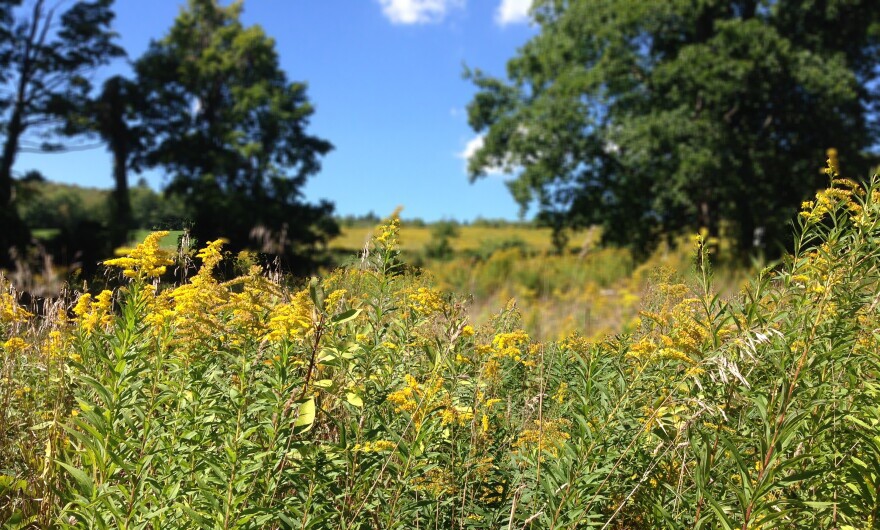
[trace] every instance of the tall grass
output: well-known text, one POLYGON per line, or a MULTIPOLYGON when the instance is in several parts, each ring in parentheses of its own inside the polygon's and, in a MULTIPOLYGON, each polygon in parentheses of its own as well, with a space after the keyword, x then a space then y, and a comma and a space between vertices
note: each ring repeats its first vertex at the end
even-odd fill
POLYGON ((473 325, 461 300, 434 287, 424 275, 411 274, 400 262, 396 220, 381 227, 359 262, 294 290, 259 269, 221 283, 211 273, 222 257, 222 243, 213 242, 199 252, 200 269, 183 284, 161 284, 171 260, 152 235, 127 258, 109 262, 123 269, 126 278, 118 289, 56 306, 39 318, 21 308, 7 289, 0 300, 3 352, 0 385, 0 520, 5 527, 112 528, 752 528, 871 528, 877 519, 880 466, 880 410, 877 379, 880 344, 880 192, 876 178, 864 187, 839 179, 803 208, 794 253, 776 266, 762 270, 737 299, 723 299, 714 288, 706 244, 695 238, 696 278, 690 285, 662 277, 651 286, 631 333, 592 342, 578 335, 541 343, 526 334, 517 306, 507 306, 483 325, 473 325))

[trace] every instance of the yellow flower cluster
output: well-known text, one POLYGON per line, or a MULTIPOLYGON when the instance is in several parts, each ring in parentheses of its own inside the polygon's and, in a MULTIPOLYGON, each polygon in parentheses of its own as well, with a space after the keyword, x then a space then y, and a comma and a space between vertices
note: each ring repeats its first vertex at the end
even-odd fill
POLYGON ((425 316, 444 311, 446 305, 439 291, 430 288, 422 287, 416 290, 409 292, 407 296, 411 309, 418 313, 425 316))
POLYGON ((549 419, 533 421, 534 428, 523 430, 513 444, 514 447, 520 450, 535 450, 539 453, 548 453, 554 457, 558 456, 558 449, 570 438, 570 434, 566 431, 570 428, 570 421, 563 418, 553 420, 549 419))
POLYGON ((29 344, 21 338, 16 336, 8 339, 4 342, 2 346, 4 351, 11 355, 18 353, 26 349, 29 344))
POLYGON ((222 286, 229 292, 228 302, 220 309, 228 312, 231 316, 227 324, 227 328, 235 329, 240 336, 257 338, 265 336, 267 330, 266 315, 270 314, 272 308, 281 297, 277 284, 270 281, 262 274, 260 267, 255 265, 250 268, 248 274, 226 283, 222 286))
MULTIPOLYGON (((809 224, 820 222, 828 214, 842 205, 848 209, 854 217, 862 213, 862 206, 855 198, 865 195, 865 191, 860 184, 852 180, 838 177, 838 171, 837 150, 829 149, 827 162, 828 166, 825 172, 832 178, 830 187, 817 193, 814 201, 803 201, 800 215, 809 224)), ((857 223, 865 219, 856 219, 857 223)))
POLYGON ((441 422, 443 425, 456 424, 462 426, 467 424, 474 419, 474 412, 471 407, 461 406, 449 406, 444 408, 441 414, 441 422))
POLYGON ((399 245, 399 239, 400 219, 395 215, 385 224, 378 227, 377 230, 377 234, 374 239, 377 244, 381 245, 387 249, 396 249, 399 245))
POLYGON ((657 287, 662 299, 662 305, 655 311, 643 311, 639 313, 648 327, 648 331, 641 339, 630 346, 626 357, 646 363, 668 359, 680 361, 690 365, 696 365, 701 355, 702 348, 709 337, 708 323, 698 318, 699 299, 685 297, 688 293, 688 287, 683 284, 671 284, 665 283, 657 287))
POLYGON ((403 411, 410 412, 414 412, 418 407, 418 398, 422 395, 421 386, 413 376, 406 374, 404 377, 406 385, 401 389, 390 393, 387 397, 387 401, 395 405, 395 412, 399 412, 403 411))
POLYGON ((12 293, 4 292, 0 294, 0 322, 10 324, 22 323, 34 316, 18 304, 12 293))
POLYGON ((398 413, 405 412, 410 414, 416 429, 420 428, 428 411, 433 409, 435 400, 442 389, 444 380, 440 377, 433 377, 421 385, 412 375, 407 374, 404 376, 405 386, 399 390, 389 393, 386 400, 395 407, 394 411, 398 413))
POLYGON ((217 330, 221 327, 218 315, 219 309, 227 303, 229 293, 213 278, 213 269, 222 259, 221 249, 224 240, 217 240, 209 243, 197 253, 197 257, 203 260, 201 267, 188 283, 176 287, 168 295, 172 302, 170 320, 179 335, 187 340, 196 337, 211 337, 216 335, 217 330))
POLYGON ((347 293, 347 289, 336 289, 326 296, 325 301, 325 307, 330 311, 335 311, 347 293))
POLYGON ((414 479, 414 489, 418 491, 424 491, 436 498, 447 497, 456 493, 456 488, 454 479, 449 471, 440 467, 431 467, 425 474, 414 479))
POLYGON ((362 444, 358 443, 351 450, 355 452, 370 453, 393 451, 397 445, 395 442, 387 440, 377 440, 375 441, 367 441, 362 444))
MULTIPOLYGON (((480 345, 475 348, 478 354, 490 354, 490 358, 489 362, 499 360, 503 358, 509 358, 518 363, 522 363, 525 367, 532 367, 536 365, 535 361, 525 358, 526 354, 523 350, 528 344, 531 339, 527 333, 520 329, 512 332, 497 334, 493 339, 491 345, 480 345)), ((528 351, 531 353, 535 352, 534 344, 528 351)))
POLYGON ((166 267, 173 264, 168 252, 159 248, 159 241, 170 233, 167 231, 160 231, 149 234, 142 243, 138 244, 135 249, 119 249, 116 254, 124 254, 123 257, 107 260, 102 263, 108 266, 122 268, 125 276, 131 278, 157 278, 166 272, 166 267))
POLYGON ((104 290, 92 300, 91 295, 87 293, 82 294, 72 311, 76 317, 75 322, 87 333, 91 333, 98 327, 106 328, 112 322, 113 318, 111 311, 113 294, 110 290, 104 290))
POLYGON ((273 309, 268 326, 269 331, 265 338, 269 341, 274 342, 285 340, 293 340, 304 337, 313 327, 313 305, 307 291, 300 291, 293 296, 289 303, 277 306, 273 309))

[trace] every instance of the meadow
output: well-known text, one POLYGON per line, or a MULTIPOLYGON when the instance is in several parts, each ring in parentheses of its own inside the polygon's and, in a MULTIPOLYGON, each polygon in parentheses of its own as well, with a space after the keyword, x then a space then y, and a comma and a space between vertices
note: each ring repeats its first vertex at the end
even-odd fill
POLYGON ((346 266, 304 282, 292 282, 252 264, 248 255, 227 256, 220 240, 174 255, 159 243, 167 233, 152 233, 125 256, 105 261, 117 284, 98 293, 71 292, 40 313, 22 305, 7 282, 0 293, 0 523, 5 528, 655 528, 872 528, 880 510, 880 407, 877 403, 880 335, 880 182, 863 185, 837 178, 802 208, 791 255, 757 271, 749 281, 716 286, 711 265, 713 244, 695 235, 683 249, 660 251, 650 265, 637 265, 621 250, 596 248, 584 256, 551 256, 512 248, 426 273, 405 263, 398 220, 391 219, 374 231, 366 251, 346 266), (595 284, 576 296, 595 305, 600 298, 626 327, 616 335, 569 333, 562 337, 527 331, 530 305, 595 284), (474 302, 446 289, 451 284, 485 297, 485 319, 475 316, 474 302), (222 281, 213 272, 223 259, 236 260, 241 276, 222 281), (684 279, 669 270, 687 254, 695 274, 684 279), (534 268, 558 267, 543 280, 523 281, 534 268), (499 303, 508 293, 520 299, 499 303))

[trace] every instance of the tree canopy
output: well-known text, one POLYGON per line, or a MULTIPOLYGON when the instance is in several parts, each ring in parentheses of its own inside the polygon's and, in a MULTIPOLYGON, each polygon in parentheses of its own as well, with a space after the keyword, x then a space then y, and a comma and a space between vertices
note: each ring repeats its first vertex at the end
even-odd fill
POLYGON ((468 163, 472 179, 500 166, 517 174, 508 186, 523 210, 537 203, 539 217, 559 230, 568 226, 603 225, 606 239, 645 252, 663 235, 689 229, 728 230, 743 251, 751 249, 756 231, 776 243, 788 233, 786 223, 802 200, 825 183, 822 168, 826 150, 835 147, 845 174, 863 177, 873 159, 870 150, 877 140, 880 87, 880 11, 872 0, 535 0, 531 13, 540 31, 508 62, 507 80, 488 76, 478 70, 467 73, 479 89, 469 105, 469 124, 483 136, 483 144, 468 163))
POLYGON ((320 157, 331 150, 332 144, 305 131, 314 109, 307 98, 305 84, 289 82, 279 63, 274 41, 258 26, 245 27, 240 21, 241 1, 222 8, 216 0, 191 0, 163 39, 152 42, 146 54, 136 61, 137 82, 145 102, 143 124, 149 139, 143 156, 145 164, 162 168, 171 176, 168 192, 183 197, 193 216, 193 232, 199 240, 227 237, 238 249, 255 240, 270 252, 290 255, 298 252, 294 245, 312 245, 338 230, 329 216, 333 207, 328 203, 313 205, 302 202, 301 189, 308 177, 320 170, 320 157))
POLYGON ((84 104, 91 90, 90 77, 94 70, 123 52, 114 42, 115 35, 109 27, 113 19, 112 0, 76 1, 61 13, 59 3, 34 0, 22 7, 20 0, 0 0, 0 87, 0 130, 3 136, 0 158, 0 232, 0 263, 7 262, 6 250, 11 246, 21 246, 27 231, 15 212, 12 169, 17 155, 24 146, 36 151, 61 149, 61 145, 52 139, 62 123, 61 116, 69 107, 84 104))

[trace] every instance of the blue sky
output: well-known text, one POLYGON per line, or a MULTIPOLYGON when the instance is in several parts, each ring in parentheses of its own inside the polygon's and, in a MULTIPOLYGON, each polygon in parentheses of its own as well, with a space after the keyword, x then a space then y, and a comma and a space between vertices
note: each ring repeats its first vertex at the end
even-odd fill
MULTIPOLYGON (((404 206, 404 218, 472 220, 477 217, 516 219, 519 210, 503 183, 505 176, 493 175, 469 184, 463 155, 477 137, 467 125, 465 108, 475 90, 462 76, 464 65, 502 76, 506 62, 535 32, 526 15, 530 0, 244 0, 244 23, 260 25, 276 40, 281 63, 291 80, 307 82, 309 98, 316 108, 309 131, 332 142, 336 149, 324 158, 322 171, 310 180, 305 190, 307 200, 330 199, 340 215, 368 213, 388 214, 398 205, 404 206)), ((184 0, 117 0, 115 28, 130 58, 136 59, 153 39, 161 38, 171 25, 184 0)), ((104 149, 47 155, 20 154, 14 170, 39 169, 51 180, 101 187, 111 187, 110 156, 104 149)), ((161 187, 165 177, 158 172, 145 175, 153 187, 161 187)), ((101 74, 128 70, 123 62, 110 67, 101 74)))

